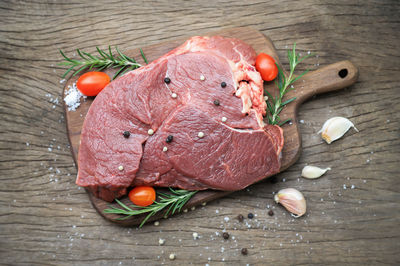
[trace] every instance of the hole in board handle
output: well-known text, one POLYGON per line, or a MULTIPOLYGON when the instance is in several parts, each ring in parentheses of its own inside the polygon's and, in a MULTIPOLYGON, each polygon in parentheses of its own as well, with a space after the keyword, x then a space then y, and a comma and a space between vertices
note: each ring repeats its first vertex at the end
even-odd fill
POLYGON ((342 79, 346 77, 348 74, 348 70, 346 69, 341 69, 338 73, 338 74, 342 79))

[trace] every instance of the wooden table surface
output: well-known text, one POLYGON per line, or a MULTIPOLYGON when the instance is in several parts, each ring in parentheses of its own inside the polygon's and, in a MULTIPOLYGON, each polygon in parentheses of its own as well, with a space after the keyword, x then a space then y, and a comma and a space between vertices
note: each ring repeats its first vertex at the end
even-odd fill
POLYGON ((26 265, 161 265, 247 265, 400 264, 400 258, 400 142, 399 137, 400 63, 400 6, 398 1, 324 1, 314 0, 282 1, 193 1, 52 1, 0 1, 0 263, 26 265), (275 182, 266 181, 230 195, 193 211, 160 221, 160 226, 149 225, 140 229, 119 227, 103 219, 92 207, 84 190, 74 184, 76 172, 68 145, 61 95, 63 85, 60 81, 64 69, 56 64, 61 62, 60 49, 71 55, 77 47, 93 53, 95 46, 117 45, 122 51, 184 36, 189 36, 233 26, 250 26, 261 31, 273 40, 286 67, 285 50, 296 42, 301 53, 314 52, 318 55, 299 67, 313 69, 348 58, 360 68, 359 82, 344 90, 319 96, 304 104, 300 110, 299 120, 303 143, 303 152, 298 162, 275 178, 275 182), (307 199, 308 211, 305 217, 294 219, 280 206, 273 203, 273 193, 284 187, 293 187, 302 191, 307 199), (350 131, 340 140, 328 146, 317 133, 324 121, 333 116, 343 116, 352 120, 360 132, 350 131), (299 172, 307 164, 332 167, 331 171, 321 178, 313 181, 302 179, 299 172), (256 216, 241 223, 236 218, 240 213, 246 216, 250 212, 256 216), (231 234, 227 241, 221 237, 222 230, 231 234), (248 248, 248 256, 241 255, 241 248, 248 248), (169 253, 177 254, 174 261, 169 260, 169 253), (199 239, 193 240, 192 232, 198 232, 199 239), (163 246, 158 245, 159 238, 166 240, 163 246), (274 216, 267 215, 270 208, 274 211, 274 216))

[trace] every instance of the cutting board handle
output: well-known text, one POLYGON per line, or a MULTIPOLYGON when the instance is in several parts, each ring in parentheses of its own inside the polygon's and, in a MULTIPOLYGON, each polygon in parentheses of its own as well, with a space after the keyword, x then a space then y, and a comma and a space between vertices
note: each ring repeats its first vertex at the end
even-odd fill
POLYGON ((348 60, 344 60, 333 64, 331 64, 314 71, 311 71, 305 75, 300 80, 296 82, 295 87, 297 91, 296 95, 297 97, 296 101, 298 106, 303 102, 313 96, 319 94, 337 90, 342 89, 351 85, 355 83, 358 77, 358 69, 353 63, 348 60), (304 83, 304 86, 301 84, 304 83))

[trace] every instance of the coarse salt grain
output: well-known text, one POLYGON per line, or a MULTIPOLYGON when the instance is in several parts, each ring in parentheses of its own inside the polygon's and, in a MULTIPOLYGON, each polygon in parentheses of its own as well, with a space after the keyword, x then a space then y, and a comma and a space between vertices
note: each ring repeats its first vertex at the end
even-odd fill
POLYGON ((171 253, 169 256, 170 261, 171 260, 174 260, 175 258, 175 254, 171 253))
POLYGON ((150 136, 154 134, 154 130, 153 129, 149 129, 148 131, 148 135, 150 135, 150 136))
POLYGON ((203 138, 205 134, 203 132, 199 132, 198 135, 199 138, 203 138))
POLYGON ((65 92, 65 96, 66 95, 64 99, 65 104, 68 106, 68 111, 75 111, 80 105, 80 101, 82 96, 85 99, 88 97, 84 95, 77 89, 76 84, 77 83, 73 83, 73 84, 68 86, 68 88, 65 92))
POLYGON ((168 150, 168 149, 165 145, 163 148, 163 152, 169 151, 168 150))
POLYGON ((171 96, 171 97, 175 99, 176 97, 177 99, 177 94, 176 93, 172 93, 171 96))
POLYGON ((226 117, 222 117, 221 121, 224 122, 228 121, 227 120, 227 118, 226 117))
POLYGON ((204 75, 201 75, 200 78, 200 80, 204 81, 205 79, 204 75))
POLYGON ((165 241, 165 240, 160 238, 159 241, 159 245, 164 245, 165 241))

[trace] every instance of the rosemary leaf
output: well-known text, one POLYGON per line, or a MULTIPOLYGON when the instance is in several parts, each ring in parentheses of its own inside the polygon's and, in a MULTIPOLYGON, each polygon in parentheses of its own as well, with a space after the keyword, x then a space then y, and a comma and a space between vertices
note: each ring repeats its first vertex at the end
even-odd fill
POLYGON ((273 112, 274 109, 273 104, 272 102, 268 101, 267 104, 267 106, 270 112, 273 112))
POLYGON ((86 65, 85 65, 83 66, 76 71, 74 72, 73 76, 77 75, 79 73, 85 69, 89 67, 86 65))
POLYGON ((266 90, 265 91, 265 92, 270 100, 271 99, 273 98, 271 94, 266 90))
POLYGON ((145 63, 148 64, 147 58, 146 58, 142 49, 140 47, 140 50, 142 57, 143 58, 145 63))
POLYGON ((116 50, 118 54, 122 60, 127 60, 127 58, 123 55, 125 54, 121 53, 119 49, 118 48, 117 46, 116 49, 116 50))
MULTIPOLYGON (((73 62, 73 60, 67 57, 62 51, 63 50, 59 50, 59 51, 66 61, 71 62, 73 62)), ((67 62, 63 62, 65 64, 69 64, 67 62)))
MULTIPOLYGON (((278 108, 276 112, 278 114, 283 110, 284 106, 282 104, 281 107, 278 108)), ((277 116, 276 117, 277 122, 279 122, 280 118, 281 117, 277 116)))
POLYGON ((115 60, 112 54, 111 48, 110 44, 108 47, 110 58, 112 61, 116 61, 115 60))
POLYGON ((63 78, 65 78, 68 74, 69 72, 73 70, 74 67, 70 67, 64 74, 62 77, 63 78))
POLYGON ((302 77, 307 73, 310 71, 308 70, 305 71, 299 75, 291 81, 291 84, 295 82, 302 77))
POLYGON ((108 59, 108 57, 104 52, 104 51, 100 49, 100 48, 96 46, 96 49, 102 58, 106 60, 108 59))
POLYGON ((117 199, 116 198, 116 202, 124 208, 129 211, 134 211, 128 207, 123 203, 117 199))
POLYGON ((297 98, 295 97, 294 97, 280 104, 284 106, 285 105, 295 100, 297 98))
POLYGON ((313 53, 309 53, 311 54, 306 54, 308 55, 301 57, 303 58, 299 58, 301 59, 297 61, 297 64, 301 63, 302 61, 310 57, 316 55, 313 53))
POLYGON ((96 58, 90 54, 83 51, 81 52, 89 58, 93 60, 98 60, 98 58, 96 58))
POLYGON ((122 67, 114 74, 113 79, 114 79, 123 71, 124 71, 127 66, 124 66, 122 67))
POLYGON ((84 57, 79 49, 75 50, 77 51, 78 55, 84 59, 86 59, 86 57, 84 57))
MULTIPOLYGON (((106 69, 108 65, 105 65, 98 67, 98 71, 101 71, 105 69, 105 67, 106 69)), ((94 68, 93 67, 92 65, 90 69, 94 68)), ((113 77, 113 79, 114 79, 114 78, 113 77)))
POLYGON ((283 87, 286 82, 286 78, 283 71, 279 65, 277 64, 276 63, 278 70, 278 87, 279 89, 283 88, 283 87))
POLYGON ((279 123, 279 126, 281 126, 285 124, 286 124, 286 123, 291 121, 291 119, 287 119, 279 123))

